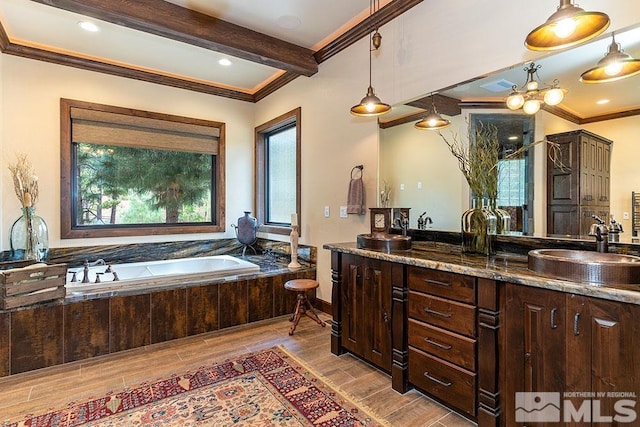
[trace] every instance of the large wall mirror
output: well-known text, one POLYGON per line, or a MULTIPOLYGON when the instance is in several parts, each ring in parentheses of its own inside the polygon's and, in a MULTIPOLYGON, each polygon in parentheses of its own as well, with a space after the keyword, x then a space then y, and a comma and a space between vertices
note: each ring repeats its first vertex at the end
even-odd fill
MULTIPOLYGON (((521 117, 532 118, 523 132, 530 142, 542 141, 549 135, 582 130, 613 141, 611 152, 609 212, 621 223, 625 231, 620 238, 621 242, 633 242, 633 192, 640 192, 640 150, 638 144, 640 129, 640 74, 616 81, 593 84, 580 83, 580 75, 594 66, 607 52, 612 42, 611 32, 583 45, 537 59, 537 77, 541 83, 551 83, 557 79, 566 96, 558 106, 543 105, 542 109, 533 115, 526 115, 522 109, 514 111, 507 109, 505 101, 513 86, 522 87, 526 81, 529 62, 491 73, 487 76, 458 84, 438 91, 436 95, 428 94, 420 95, 394 108, 392 113, 380 118, 380 184, 392 187, 391 206, 411 208, 411 228, 417 228, 416 220, 423 213, 432 220, 431 229, 460 231, 460 215, 469 205, 470 197, 466 183, 456 162, 438 132, 414 129, 414 123, 422 118, 434 102, 439 113, 451 120, 451 126, 440 131, 445 138, 465 137, 472 121, 482 119, 495 122, 506 128, 511 125, 522 126, 521 117)), ((516 227, 515 234, 547 237, 547 145, 539 142, 528 153, 527 166, 512 164, 525 187, 518 189, 518 202, 508 201, 509 206, 521 206, 523 227, 516 227)), ((615 41, 624 52, 640 60, 640 25, 615 32, 615 41)), ((512 149, 507 138, 501 145, 506 150, 512 149)), ((562 236, 580 238, 584 236, 562 236)))

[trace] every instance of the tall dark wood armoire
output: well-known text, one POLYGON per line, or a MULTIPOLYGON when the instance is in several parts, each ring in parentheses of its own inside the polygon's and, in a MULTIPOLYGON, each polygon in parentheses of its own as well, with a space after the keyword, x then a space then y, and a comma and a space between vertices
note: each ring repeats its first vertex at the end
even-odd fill
POLYGON ((610 206, 610 165, 612 141, 584 130, 578 130, 559 134, 547 135, 547 139, 558 146, 547 145, 547 235, 587 238, 590 226, 594 221, 591 215, 597 215, 608 223, 610 206))

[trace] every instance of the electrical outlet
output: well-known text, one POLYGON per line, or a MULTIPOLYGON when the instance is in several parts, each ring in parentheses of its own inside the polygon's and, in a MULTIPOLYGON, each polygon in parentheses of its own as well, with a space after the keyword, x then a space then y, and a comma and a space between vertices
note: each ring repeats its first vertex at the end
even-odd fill
POLYGON ((347 210, 347 206, 340 206, 340 217, 342 218, 346 218, 348 217, 347 210))
POLYGON ((329 218, 330 216, 330 208, 329 206, 325 206, 324 209, 324 216, 325 218, 329 218))
POLYGON ((629 212, 623 212, 623 218, 624 220, 628 220, 629 218, 629 212))

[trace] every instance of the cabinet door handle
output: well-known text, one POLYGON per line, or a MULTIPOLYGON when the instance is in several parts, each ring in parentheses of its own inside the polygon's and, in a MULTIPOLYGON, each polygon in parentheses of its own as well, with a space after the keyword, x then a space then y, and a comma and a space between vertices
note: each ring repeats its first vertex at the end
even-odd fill
POLYGON ((436 383, 446 387, 450 387, 452 384, 452 382, 446 382, 432 376, 427 372, 424 372, 423 375, 428 379, 436 383))
POLYGON ((385 312, 384 310, 383 315, 383 320, 385 324, 388 324, 389 322, 389 315, 386 310, 385 312))
POLYGON ((557 308, 555 307, 551 309, 550 317, 551 329, 556 329, 558 326, 556 322, 556 318, 557 308))
POLYGON ((445 313, 434 310, 428 308, 424 308, 424 312, 428 314, 431 314, 436 315, 447 318, 451 318, 453 316, 449 313, 445 313))
POLYGON ((429 279, 423 279, 424 282, 441 286, 450 287, 451 285, 451 283, 445 282, 429 279))
POLYGON ((449 350, 453 347, 450 345, 444 344, 434 341, 427 337, 425 337, 424 340, 425 342, 442 349, 449 350))
POLYGON ((573 327, 574 331, 574 335, 577 336, 580 334, 579 325, 579 323, 580 313, 575 313, 574 318, 574 323, 573 327))

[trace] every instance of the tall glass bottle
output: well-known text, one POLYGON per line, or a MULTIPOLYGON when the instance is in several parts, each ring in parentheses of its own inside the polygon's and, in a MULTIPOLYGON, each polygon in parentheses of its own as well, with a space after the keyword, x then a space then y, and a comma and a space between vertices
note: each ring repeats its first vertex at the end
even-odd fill
POLYGON ((48 228, 43 218, 35 214, 35 208, 31 207, 22 207, 23 214, 13 224, 11 228, 10 241, 12 256, 13 260, 26 260, 43 261, 47 258, 49 249, 48 232, 48 228))
POLYGON ((468 253, 477 253, 487 255, 495 254, 495 248, 494 243, 497 226, 497 219, 482 198, 473 198, 472 203, 472 207, 463 213, 461 218, 462 236, 462 251, 468 253))

